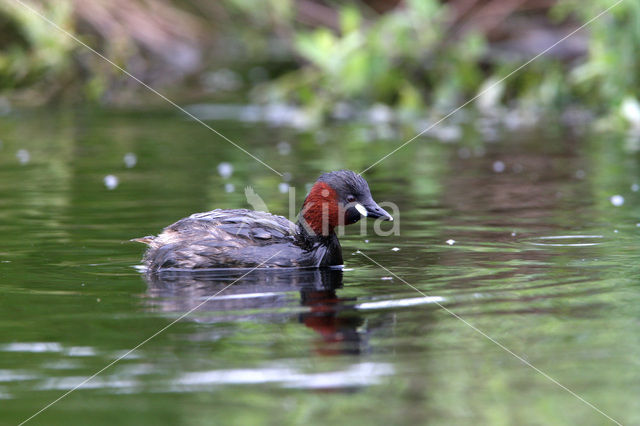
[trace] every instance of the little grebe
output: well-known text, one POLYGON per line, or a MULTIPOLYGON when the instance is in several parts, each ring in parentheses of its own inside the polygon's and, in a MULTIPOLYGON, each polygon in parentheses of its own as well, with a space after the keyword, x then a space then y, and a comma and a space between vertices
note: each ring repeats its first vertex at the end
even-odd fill
POLYGON ((334 231, 335 226, 356 223, 363 216, 393 220, 391 216, 373 200, 367 182, 359 175, 347 169, 323 174, 312 187, 303 204, 298 223, 295 224, 283 217, 260 211, 252 211, 244 209, 225 210, 217 209, 209 212, 193 214, 165 228, 161 234, 132 240, 150 245, 143 259, 150 271, 169 268, 174 269, 277 267, 324 267, 343 264, 341 247, 334 231))

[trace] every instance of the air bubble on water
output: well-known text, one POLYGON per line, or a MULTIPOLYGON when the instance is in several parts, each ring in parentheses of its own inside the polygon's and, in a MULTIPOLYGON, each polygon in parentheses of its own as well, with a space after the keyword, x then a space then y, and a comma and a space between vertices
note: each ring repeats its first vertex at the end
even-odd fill
POLYGON ((278 143, 276 147, 278 151, 279 154, 285 156, 291 153, 291 145, 287 142, 282 141, 278 143))
POLYGON ((137 163, 137 158, 136 154, 129 152, 124 155, 123 160, 127 168, 131 168, 135 166, 137 163))
POLYGON ((450 239, 446 241, 446 244, 451 245, 455 244, 456 241, 452 239, 450 239))
POLYGON ((640 128, 640 105, 636 99, 632 97, 628 97, 624 99, 620 108, 622 113, 623 117, 627 119, 632 126, 636 128, 640 128))
POLYGON ((287 183, 283 182, 278 185, 278 191, 283 194, 288 192, 289 188, 289 186, 287 183))
POLYGON ((511 235, 513 237, 517 236, 516 235, 516 232, 512 232, 511 235))
POLYGON ((495 161, 492 166, 493 171, 497 173, 502 173, 505 169, 505 164, 501 161, 495 161))
POLYGON ((638 192, 636 191, 640 190, 640 185, 639 185, 636 183, 635 183, 631 185, 631 190, 634 192, 638 192))
POLYGON ((617 207, 623 205, 625 201, 623 196, 619 195, 615 195, 611 197, 610 196, 610 201, 612 204, 613 205, 617 207))
POLYGON ((390 107, 385 104, 380 103, 376 103, 368 110, 367 114, 370 122, 375 123, 381 123, 390 122, 393 118, 393 111, 390 107))
POLYGON ((395 247, 391 249, 392 251, 396 252, 400 250, 400 249, 401 248, 395 247))
POLYGON ((615 229, 614 232, 615 233, 619 233, 619 230, 615 229))
POLYGON ((226 183, 224 186, 224 188, 225 192, 230 193, 234 192, 235 190, 235 186, 231 183, 226 183))
POLYGON ((222 162, 217 166, 217 170, 220 176, 224 178, 228 178, 232 175, 233 171, 233 167, 230 163, 226 162, 222 162))
POLYGON ((17 151, 16 156, 20 163, 24 165, 25 164, 29 163, 30 159, 30 152, 25 149, 21 149, 17 151))
POLYGON ((383 276, 385 277, 381 277, 380 280, 393 280, 393 277, 387 276, 383 276))
POLYGON ((365 243, 369 243, 369 240, 367 239, 364 240, 365 243))
POLYGON ((112 175, 108 175, 103 178, 103 180, 104 184, 107 189, 111 190, 115 189, 118 185, 119 184, 119 180, 116 176, 112 175))

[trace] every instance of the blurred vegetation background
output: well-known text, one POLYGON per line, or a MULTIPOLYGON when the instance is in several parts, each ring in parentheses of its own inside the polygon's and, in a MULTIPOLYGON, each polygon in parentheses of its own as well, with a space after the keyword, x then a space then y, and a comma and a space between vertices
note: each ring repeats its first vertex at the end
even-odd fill
POLYGON ((640 106, 637 99, 640 83, 640 2, 624 1, 513 76, 499 83, 500 79, 615 3, 611 0, 441 0, 365 0, 342 2, 327 0, 227 0, 216 2, 201 0, 6 0, 0 4, 0 107, 7 108, 14 103, 33 104, 86 101, 115 105, 136 105, 162 102, 126 75, 33 13, 25 5, 35 10, 145 82, 178 100, 191 102, 212 99, 225 102, 291 106, 302 109, 315 121, 352 118, 365 110, 379 118, 390 114, 399 120, 432 117, 449 111, 483 91, 473 106, 484 115, 519 110, 535 116, 537 111, 567 111, 569 107, 585 110, 600 117, 599 123, 640 129, 640 106))

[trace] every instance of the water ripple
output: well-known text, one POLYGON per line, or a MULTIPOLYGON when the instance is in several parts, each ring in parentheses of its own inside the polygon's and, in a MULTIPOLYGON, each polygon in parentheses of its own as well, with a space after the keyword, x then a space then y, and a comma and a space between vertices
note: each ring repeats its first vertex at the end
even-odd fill
POLYGON ((539 246, 560 247, 577 247, 596 246, 602 244, 602 242, 589 241, 587 242, 571 242, 574 241, 580 241, 598 239, 603 239, 604 235, 561 235, 559 236, 543 236, 535 238, 525 242, 531 245, 539 246), (541 241, 534 241, 536 240, 543 240, 541 241), (552 242, 545 242, 547 241, 554 241, 552 242))

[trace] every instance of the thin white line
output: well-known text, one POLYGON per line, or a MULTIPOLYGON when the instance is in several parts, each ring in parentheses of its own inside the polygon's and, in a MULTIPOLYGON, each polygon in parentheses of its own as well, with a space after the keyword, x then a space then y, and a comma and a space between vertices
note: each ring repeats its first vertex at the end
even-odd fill
POLYGON ((141 80, 106 57, 52 21, 32 7, 19 0, 12 0, 44 20, 58 30, 86 48, 128 76, 182 112, 217 135, 231 144, 278 175, 283 177, 283 174, 276 170, 218 131, 213 128, 179 105, 141 80))
POLYGON ((226 286, 214 294, 208 297, 196 306, 180 316, 176 319, 147 338, 124 354, 117 358, 95 373, 62 395, 39 410, 28 418, 22 421, 19 426, 23 425, 67 396, 115 364, 123 359, 155 337, 165 331, 170 327, 190 314, 215 297, 252 272, 259 268, 282 251, 282 250, 276 253, 226 286))
MULTIPOLYGON (((448 313, 468 326, 516 358, 523 363, 537 372, 575 397, 596 411, 616 424, 621 425, 621 423, 614 419, 580 396, 538 368, 533 365, 528 361, 515 353, 496 340, 492 338, 484 332, 473 325, 434 299, 433 303, 437 305, 448 313)), ((361 251, 357 251, 362 255, 372 262, 392 275, 425 297, 429 297, 429 296, 376 261, 361 251)))
POLYGON ((439 124, 493 88, 524 68, 534 61, 548 52, 561 43, 589 25, 594 21, 598 19, 603 15, 625 0, 619 0, 579 27, 535 56, 531 59, 515 69, 507 75, 489 86, 467 101, 413 137, 359 173, 360 175, 366 172, 413 141, 439 124))

